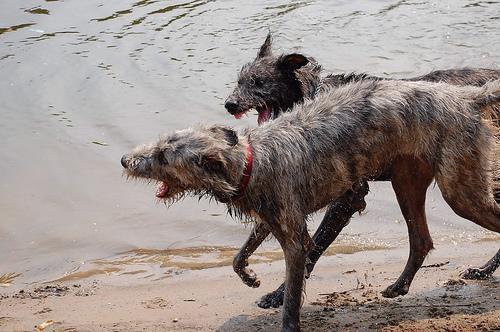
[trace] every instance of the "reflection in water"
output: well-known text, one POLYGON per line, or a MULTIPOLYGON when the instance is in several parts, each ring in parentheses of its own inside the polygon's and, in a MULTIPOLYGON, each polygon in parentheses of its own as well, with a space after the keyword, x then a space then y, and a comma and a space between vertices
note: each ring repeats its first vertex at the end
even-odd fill
POLYGON ((97 269, 90 269, 88 270, 71 272, 64 276, 53 281, 56 282, 71 281, 94 277, 110 275, 111 273, 120 271, 120 268, 107 267, 109 268, 97 269))
POLYGON ((65 34, 77 34, 80 32, 76 31, 57 31, 55 32, 47 33, 43 33, 38 36, 35 36, 29 37, 25 40, 36 41, 41 41, 54 37, 58 35, 65 34))
POLYGON ((21 273, 5 273, 1 275, 0 276, 0 287, 6 287, 11 286, 14 280, 22 275, 21 273))
POLYGON ((38 7, 35 8, 27 9, 24 11, 33 14, 41 14, 48 15, 50 14, 49 10, 38 7))
MULTIPOLYGON (((225 217, 223 207, 189 199, 167 210, 155 204, 151 188, 128 183, 121 177, 120 156, 136 144, 156 139, 159 134, 201 123, 225 123, 232 126, 255 126, 254 114, 238 123, 224 111, 223 102, 231 90, 240 66, 253 58, 269 30, 274 34, 275 52, 294 51, 313 56, 326 68, 334 72, 354 71, 392 77, 415 76, 436 69, 454 67, 498 67, 500 63, 499 46, 500 3, 491 1, 447 0, 441 1, 338 1, 318 0, 196 1, 134 0, 91 2, 85 1, 26 0, 22 1, 0 1, 0 113, 0 143, 2 154, 0 190, 0 236, 1 266, 23 274, 13 276, 16 283, 54 279, 77 266, 66 278, 119 274, 141 278, 156 278, 188 269, 198 269, 230 265, 235 250, 244 240, 249 230, 225 217), (163 248, 172 246, 188 248, 155 251, 129 249, 134 248, 163 248), (97 257, 107 257, 117 252, 123 253, 104 260, 93 260, 97 257)), ((402 217, 389 184, 374 185, 368 199, 367 214, 355 218, 340 238, 356 238, 331 249, 346 252, 409 245, 405 223, 393 223, 402 217)), ((428 202, 429 222, 435 242, 460 244, 484 238, 485 232, 455 216, 441 200, 439 191, 430 189, 428 202)), ((255 263, 280 259, 280 252, 266 248, 253 257, 255 263)), ((311 224, 311 233, 322 215, 318 213, 311 224)))
POLYGON ((117 18, 126 14, 128 14, 132 13, 132 10, 130 9, 126 9, 128 10, 122 10, 118 11, 113 14, 103 18, 99 18, 93 19, 91 20, 96 21, 100 22, 109 20, 117 18))
POLYGON ((26 24, 21 24, 12 26, 7 28, 0 28, 0 35, 9 32, 13 32, 18 30, 21 29, 34 25, 36 23, 24 23, 26 24))
MULTIPOLYGON (((120 275, 146 275, 148 278, 156 275, 159 279, 180 273, 184 270, 199 270, 227 266, 231 266, 233 259, 238 249, 229 247, 197 247, 157 250, 159 249, 136 249, 125 252, 109 259, 100 259, 89 261, 82 267, 68 273, 55 281, 63 281, 74 280, 92 277, 99 275, 108 275, 112 273, 120 275), (161 271, 152 271, 151 267, 158 266, 161 271)), ((365 245, 361 244, 353 245, 340 245, 334 244, 325 253, 325 255, 346 254, 352 254, 357 252, 375 250, 390 249, 385 245, 365 245)), ((275 250, 271 251, 257 251, 249 260, 249 264, 267 263, 283 259, 283 254, 281 250, 275 250)))
POLYGON ((492 233, 489 234, 479 239, 475 240, 475 242, 500 242, 500 235, 492 233))

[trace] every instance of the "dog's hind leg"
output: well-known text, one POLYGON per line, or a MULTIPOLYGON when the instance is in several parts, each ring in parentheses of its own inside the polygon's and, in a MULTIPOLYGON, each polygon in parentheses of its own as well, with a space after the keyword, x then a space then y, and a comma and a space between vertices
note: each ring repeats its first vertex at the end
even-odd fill
POLYGON ((411 157, 399 158, 394 164, 392 175, 392 184, 396 194, 398 202, 407 224, 410 244, 410 253, 407 263, 403 272, 396 282, 385 289, 381 294, 385 297, 392 298, 401 295, 407 294, 411 283, 416 273, 421 266, 428 252, 433 248, 433 243, 427 225, 425 213, 425 201, 427 189, 433 178, 432 168, 426 163, 418 159, 411 157))
MULTIPOLYGON (((458 215, 494 232, 500 232, 500 205, 495 201, 493 192, 495 181, 486 171, 489 167, 488 163, 481 160, 481 153, 474 153, 472 152, 468 155, 462 156, 453 160, 456 166, 450 172, 442 171, 436 178, 445 200, 458 215)), ((481 279, 489 277, 497 269, 500 264, 500 250, 496 255, 482 267, 465 271, 464 277, 470 279, 481 279)))
MULTIPOLYGON (((313 237, 314 247, 308 254, 306 261, 306 278, 308 278, 318 260, 327 248, 332 244, 344 227, 348 225, 352 215, 363 210, 367 206, 364 197, 368 194, 369 188, 367 182, 363 180, 356 184, 352 191, 350 190, 329 205, 322 221, 315 233, 313 237)), ((260 307, 266 309, 271 307, 276 308, 283 304, 284 293, 286 284, 282 283, 277 289, 263 296, 256 304, 260 307)))
POLYGON ((491 187, 491 178, 480 169, 484 167, 481 163, 477 164, 472 162, 468 163, 461 160, 458 165, 459 169, 452 174, 442 173, 436 177, 437 182, 444 198, 456 214, 477 224, 491 231, 500 232, 500 206, 494 200, 491 187))
POLYGON ((500 266, 500 249, 494 257, 489 260, 486 264, 479 268, 470 268, 463 272, 462 277, 466 279, 473 280, 482 280, 490 278, 498 267, 500 266))
POLYGON ((255 288, 260 286, 260 281, 252 270, 247 268, 248 264, 248 259, 253 253, 260 245, 270 233, 268 226, 262 222, 258 222, 255 226, 247 240, 236 255, 233 260, 233 269, 241 279, 247 286, 255 288))
MULTIPOLYGON (((490 278, 496 270, 500 265, 500 249, 493 258, 491 258, 487 263, 482 266, 478 268, 470 268, 463 272, 462 275, 463 278, 471 280, 482 280, 490 278)), ((496 178, 495 181, 497 184, 495 195, 496 204, 500 204, 500 191, 498 187, 498 183, 500 180, 500 178, 496 178)))

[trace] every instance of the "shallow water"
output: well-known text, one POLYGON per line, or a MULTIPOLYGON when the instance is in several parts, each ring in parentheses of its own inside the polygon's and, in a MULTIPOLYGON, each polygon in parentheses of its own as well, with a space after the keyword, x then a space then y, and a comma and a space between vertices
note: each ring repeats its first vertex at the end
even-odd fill
MULTIPOLYGON (((250 230, 224 216, 224 207, 189 199, 167 210, 153 198, 154 189, 146 185, 126 182, 121 175, 120 156, 133 146, 157 138, 159 134, 203 122, 244 126, 256 124, 256 115, 237 122, 224 111, 223 102, 233 86, 239 66, 253 58, 269 29, 274 33, 276 49, 283 51, 297 50, 313 56, 332 72, 365 71, 373 74, 399 77, 422 74, 434 69, 466 66, 500 68, 500 3, 496 1, 195 1, 162 1, 158 0, 110 1, 5 0, 0 2, 0 150, 2 154, 0 171, 0 273, 23 273, 13 283, 53 280, 76 273, 104 270, 108 273, 128 273, 128 278, 160 277, 170 270, 164 250, 193 248, 187 256, 176 254, 181 260, 201 251, 204 262, 227 263, 227 257, 207 248, 236 248, 250 230), (122 268, 128 258, 134 267, 122 268)), ((341 245, 356 246, 362 250, 368 245, 390 247, 407 246, 406 228, 389 185, 377 183, 372 185, 366 214, 355 218, 341 237, 341 245)), ((428 202, 428 217, 435 244, 451 242, 457 244, 484 239, 499 241, 498 237, 456 217, 444 204, 437 190, 432 188, 428 202)), ((264 252, 274 252, 278 245, 271 241, 266 243, 264 252)))

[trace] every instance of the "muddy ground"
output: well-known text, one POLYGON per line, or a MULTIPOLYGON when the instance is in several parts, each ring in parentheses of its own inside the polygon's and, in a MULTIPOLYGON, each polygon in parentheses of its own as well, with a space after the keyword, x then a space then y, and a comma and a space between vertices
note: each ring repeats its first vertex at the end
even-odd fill
MULTIPOLYGON (((42 284, 37 284, 17 290, 7 287, 2 289, 0 304, 0 331, 34 331, 37 325, 41 331, 212 331, 279 331, 280 309, 264 310, 256 307, 255 300, 278 285, 283 275, 283 260, 266 264, 258 264, 252 267, 260 276, 263 285, 256 290, 245 287, 228 267, 189 271, 158 281, 117 285, 112 275, 95 280, 42 284)), ((329 256, 321 261, 307 285, 302 314, 303 331, 360 330, 403 331, 494 331, 500 329, 500 282, 497 275, 488 281, 467 281, 460 279, 460 272, 474 263, 486 261, 497 249, 497 241, 471 243, 468 248, 450 245, 441 247, 432 252, 425 264, 432 265, 419 271, 408 296, 385 300, 379 292, 396 279, 403 266, 407 255, 404 249, 381 250, 329 256)))

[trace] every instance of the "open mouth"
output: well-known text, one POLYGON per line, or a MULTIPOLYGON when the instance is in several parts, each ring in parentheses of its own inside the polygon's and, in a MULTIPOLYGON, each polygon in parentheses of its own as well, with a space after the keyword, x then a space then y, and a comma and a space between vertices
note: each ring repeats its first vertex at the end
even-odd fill
MULTIPOLYGON (((255 109, 257 110, 258 114, 258 118, 257 120, 259 125, 260 125, 272 119, 272 115, 273 113, 272 108, 267 106, 263 106, 265 107, 256 107, 255 109)), ((233 114, 233 116, 237 119, 241 119, 241 117, 249 111, 252 109, 250 107, 249 109, 233 114)))
POLYGON ((164 198, 168 195, 169 191, 169 187, 167 183, 163 181, 159 184, 159 185, 156 192, 155 196, 158 198, 164 198))
POLYGON ((247 110, 233 114, 233 115, 237 120, 241 119, 243 115, 247 113, 250 109, 247 109, 247 110))

